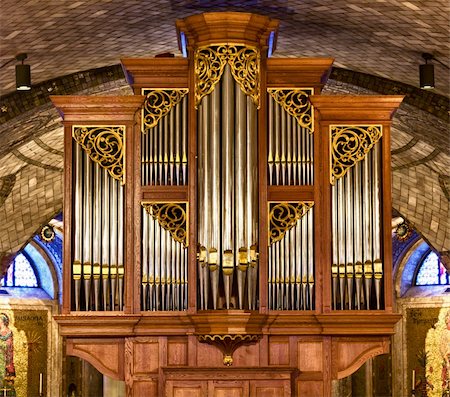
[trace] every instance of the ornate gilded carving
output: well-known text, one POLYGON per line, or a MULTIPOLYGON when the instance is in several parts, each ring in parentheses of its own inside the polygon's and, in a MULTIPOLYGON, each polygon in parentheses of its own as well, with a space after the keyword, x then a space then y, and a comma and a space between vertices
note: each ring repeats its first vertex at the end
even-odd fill
POLYGON ((279 203, 269 203, 269 244, 272 244, 283 239, 286 232, 296 225, 297 221, 303 217, 310 209, 315 204, 312 202, 283 202, 279 203))
POLYGON ((184 248, 188 246, 187 238, 188 234, 187 225, 188 225, 187 218, 187 203, 142 203, 143 208, 144 207, 148 214, 158 221, 159 225, 166 230, 169 231, 173 239, 178 242, 183 244, 184 248))
POLYGON ((331 153, 331 172, 330 176, 332 185, 338 179, 344 176, 350 168, 363 159, 370 150, 378 141, 382 135, 382 125, 376 125, 354 126, 338 125, 330 125, 331 153))
POLYGON ((314 126, 313 119, 313 108, 308 98, 308 97, 314 93, 314 88, 293 88, 291 89, 268 89, 268 92, 277 103, 289 114, 295 118, 300 126, 309 130, 309 133, 313 133, 314 126))
POLYGON ((41 240, 48 243, 53 241, 55 237, 55 232, 52 226, 50 225, 45 225, 41 230, 40 234, 41 240))
POLYGON ((233 355, 237 348, 243 345, 253 344, 257 342, 261 339, 262 335, 252 335, 248 334, 244 335, 236 334, 238 335, 231 335, 227 334, 225 335, 199 335, 198 340, 203 343, 207 343, 215 346, 219 348, 223 354, 223 364, 226 366, 231 366, 233 363, 233 355))
POLYGON ((259 108, 260 64, 260 51, 255 47, 243 45, 219 44, 209 46, 201 47, 196 50, 194 59, 196 80, 195 85, 195 98, 196 108, 200 103, 202 98, 212 92, 215 86, 220 80, 226 64, 230 65, 232 75, 241 88, 244 93, 252 98, 256 106, 259 108))
POLYGON ((410 238, 413 232, 413 230, 411 226, 408 221, 404 221, 396 227, 395 232, 396 236, 399 241, 404 242, 410 238))
POLYGON ((171 109, 179 103, 188 92, 188 89, 153 89, 143 88, 141 94, 146 96, 143 106, 142 113, 142 132, 145 133, 151 128, 155 127, 162 118, 169 113, 171 109))
POLYGON ((96 162, 103 168, 107 170, 110 176, 124 184, 125 182, 124 151, 124 142, 125 126, 73 126, 73 137, 78 144, 84 149, 92 161, 96 162))

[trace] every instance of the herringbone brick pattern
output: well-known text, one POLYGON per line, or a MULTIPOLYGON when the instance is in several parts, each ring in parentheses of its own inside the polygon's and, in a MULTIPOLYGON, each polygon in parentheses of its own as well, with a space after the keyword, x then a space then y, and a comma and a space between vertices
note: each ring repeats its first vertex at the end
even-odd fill
MULTIPOLYGON (((19 52, 28 52, 34 83, 79 71, 97 67, 117 64, 120 57, 146 57, 169 51, 180 55, 177 46, 175 20, 200 12, 230 10, 261 13, 281 20, 276 56, 333 56, 336 60, 336 66, 368 73, 418 86, 418 65, 423 62, 421 52, 431 52, 443 62, 448 64, 449 54, 449 6, 446 0, 411 1, 393 0, 374 1, 360 0, 254 0, 250 1, 156 0, 149 1, 137 0, 70 1, 66 0, 3 0, 1 4, 0 21, 0 61, 6 61, 19 52)), ((14 63, 0 72, 0 95, 14 90, 14 63)), ((436 63, 437 91, 449 95, 448 71, 436 63)))

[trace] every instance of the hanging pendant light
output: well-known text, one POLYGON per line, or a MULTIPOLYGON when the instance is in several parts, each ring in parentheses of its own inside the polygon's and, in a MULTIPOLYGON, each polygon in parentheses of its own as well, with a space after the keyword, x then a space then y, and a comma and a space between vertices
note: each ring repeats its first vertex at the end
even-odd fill
POLYGON ((27 53, 22 53, 15 56, 16 60, 23 62, 16 66, 16 89, 19 91, 25 91, 31 89, 31 75, 30 66, 23 63, 27 57, 27 53))

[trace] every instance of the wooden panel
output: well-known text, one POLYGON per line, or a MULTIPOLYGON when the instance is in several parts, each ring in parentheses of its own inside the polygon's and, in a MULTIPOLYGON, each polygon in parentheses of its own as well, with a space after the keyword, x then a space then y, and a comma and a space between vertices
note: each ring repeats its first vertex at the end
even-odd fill
POLYGON ((169 339, 167 346, 167 360, 168 366, 175 365, 188 365, 188 359, 187 361, 188 353, 188 343, 187 338, 179 338, 175 339, 169 339))
POLYGON ((321 381, 299 381, 298 384, 298 396, 303 397, 318 396, 322 396, 324 395, 323 390, 323 382, 321 381))
POLYGON ((207 397, 207 383, 199 381, 168 381, 166 384, 166 390, 165 397, 207 397))
POLYGON ((323 371, 323 346, 321 341, 313 342, 314 341, 309 342, 299 341, 298 344, 298 367, 301 372, 312 371, 323 371))
POLYGON ((278 202, 283 201, 314 201, 314 186, 268 186, 268 201, 274 201, 278 202))
POLYGON ((200 367, 209 367, 214 366, 223 367, 223 355, 218 348, 210 345, 201 343, 197 343, 197 365, 200 367))
POLYGON ((159 342, 150 340, 146 341, 144 340, 134 342, 133 371, 134 375, 144 374, 157 372, 159 368, 159 342))
POLYGON ((291 389, 289 381, 271 381, 254 381, 250 382, 250 396, 259 397, 291 397, 291 389))
POLYGON ((132 391, 133 389, 133 397, 140 397, 144 396, 149 397, 157 397, 158 395, 158 383, 155 381, 134 381, 132 391))
POLYGON ((249 383, 244 381, 209 381, 208 384, 208 396, 221 397, 249 397, 249 383))
POLYGON ((245 345, 238 348, 233 355, 234 362, 233 365, 238 366, 259 366, 259 347, 256 343, 252 345, 245 345))
POLYGON ((270 337, 269 342, 269 365, 289 365, 290 352, 289 345, 289 339, 286 337, 270 337))

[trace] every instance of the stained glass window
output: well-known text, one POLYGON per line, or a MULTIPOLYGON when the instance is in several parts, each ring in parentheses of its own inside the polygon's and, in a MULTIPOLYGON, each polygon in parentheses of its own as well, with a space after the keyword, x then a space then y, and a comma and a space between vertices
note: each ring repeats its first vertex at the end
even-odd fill
POLYGON ((13 263, 9 267, 7 273, 0 283, 0 286, 7 287, 38 287, 38 281, 35 272, 26 256, 20 253, 15 258, 13 263))
POLYGON ((439 259, 436 253, 430 251, 424 258, 421 263, 416 277, 416 285, 449 285, 449 276, 445 268, 439 259))

